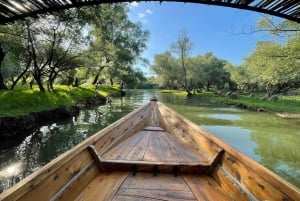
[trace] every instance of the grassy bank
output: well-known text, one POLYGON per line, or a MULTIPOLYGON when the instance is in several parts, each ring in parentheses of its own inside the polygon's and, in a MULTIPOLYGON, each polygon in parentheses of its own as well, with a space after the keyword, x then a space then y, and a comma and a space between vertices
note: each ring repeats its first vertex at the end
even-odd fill
POLYGON ((34 86, 33 90, 29 88, 18 86, 15 90, 9 91, 0 91, 0 116, 15 116, 27 114, 31 112, 37 112, 57 108, 57 107, 70 106, 74 105, 79 102, 97 96, 101 97, 112 96, 117 96, 120 92, 119 87, 115 86, 102 86, 97 91, 93 85, 83 85, 79 87, 74 87, 62 85, 54 86, 54 92, 39 92, 38 88, 34 86))
MULTIPOLYGON (((261 97, 257 95, 252 97, 246 96, 240 96, 236 99, 231 99, 227 97, 223 96, 216 96, 211 92, 203 92, 205 93, 200 93, 196 94, 196 96, 200 96, 212 99, 226 104, 235 105, 239 107, 243 107, 250 110, 262 110, 274 112, 287 113, 296 113, 300 114, 300 96, 279 96, 277 101, 261 100, 261 97)), ((178 95, 185 95, 185 97, 187 93, 183 91, 173 90, 163 90, 160 92, 165 93, 170 93, 178 95)))

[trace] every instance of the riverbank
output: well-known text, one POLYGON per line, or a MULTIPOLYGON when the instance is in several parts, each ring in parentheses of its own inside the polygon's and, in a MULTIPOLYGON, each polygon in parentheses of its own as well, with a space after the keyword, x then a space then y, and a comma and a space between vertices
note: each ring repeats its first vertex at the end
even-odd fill
MULTIPOLYGON (((273 113, 278 116, 284 118, 295 118, 300 119, 300 96, 278 96, 278 100, 274 101, 266 100, 261 100, 261 97, 259 95, 249 96, 239 95, 237 98, 233 99, 227 96, 217 96, 211 92, 203 92, 199 93, 196 93, 195 96, 199 96, 205 98, 207 98, 213 101, 217 101, 229 105, 233 105, 237 107, 253 111, 273 113)), ((161 93, 170 93, 178 95, 185 95, 186 97, 186 92, 182 91, 174 90, 161 90, 161 93)))
POLYGON ((60 85, 55 87, 53 92, 39 92, 37 88, 32 88, 34 89, 20 87, 12 91, 0 91, 0 136, 2 139, 17 138, 22 138, 25 134, 41 124, 49 121, 71 117, 77 115, 81 107, 97 104, 105 104, 108 96, 120 96, 120 89, 116 86, 102 86, 97 89, 92 85, 83 85, 79 87, 75 87, 60 85))

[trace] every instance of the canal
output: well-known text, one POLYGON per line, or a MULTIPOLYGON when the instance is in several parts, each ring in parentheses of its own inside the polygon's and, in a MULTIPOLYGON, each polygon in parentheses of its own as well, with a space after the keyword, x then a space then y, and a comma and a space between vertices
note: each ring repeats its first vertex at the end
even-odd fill
POLYGON ((68 150, 95 133, 138 107, 148 102, 154 94, 159 100, 173 109, 240 151, 300 188, 300 121, 295 119, 283 119, 271 114, 246 111, 212 102, 207 99, 196 97, 190 98, 168 94, 157 93, 157 91, 141 90, 129 90, 125 97, 112 99, 111 104, 82 109, 79 115, 70 119, 63 121, 52 122, 37 129, 26 137, 23 141, 7 146, 8 142, 0 141, 0 193, 61 154, 68 150))

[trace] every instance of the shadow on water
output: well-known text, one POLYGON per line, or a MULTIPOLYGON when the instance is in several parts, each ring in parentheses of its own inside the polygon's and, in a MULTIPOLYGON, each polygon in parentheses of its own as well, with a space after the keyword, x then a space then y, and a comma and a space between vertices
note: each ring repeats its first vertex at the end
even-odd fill
MULTIPOLYGON (((153 95, 157 96, 158 100, 164 103, 179 113, 201 126, 221 139, 265 166, 300 188, 300 133, 299 128, 300 122, 296 120, 287 120, 276 117, 270 114, 251 112, 221 105, 204 98, 194 97, 190 98, 168 94, 157 93, 154 91, 130 90, 125 97, 112 99, 111 105, 97 106, 83 109, 78 116, 67 120, 50 123, 44 125, 18 143, 0 150, 0 191, 6 189, 58 156, 113 122, 142 105, 148 102, 153 95)), ((6 142, 0 142, 1 147, 6 142)))

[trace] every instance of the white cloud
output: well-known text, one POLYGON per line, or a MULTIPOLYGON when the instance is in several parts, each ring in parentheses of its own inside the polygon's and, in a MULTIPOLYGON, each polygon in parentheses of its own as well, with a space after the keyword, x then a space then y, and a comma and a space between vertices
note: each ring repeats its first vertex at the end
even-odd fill
POLYGON ((138 13, 138 18, 143 18, 147 15, 145 13, 138 13))
POLYGON ((148 9, 145 11, 146 13, 151 15, 153 12, 149 9, 148 9))
POLYGON ((130 3, 130 6, 133 7, 138 7, 139 5, 139 3, 135 1, 134 1, 130 3))

